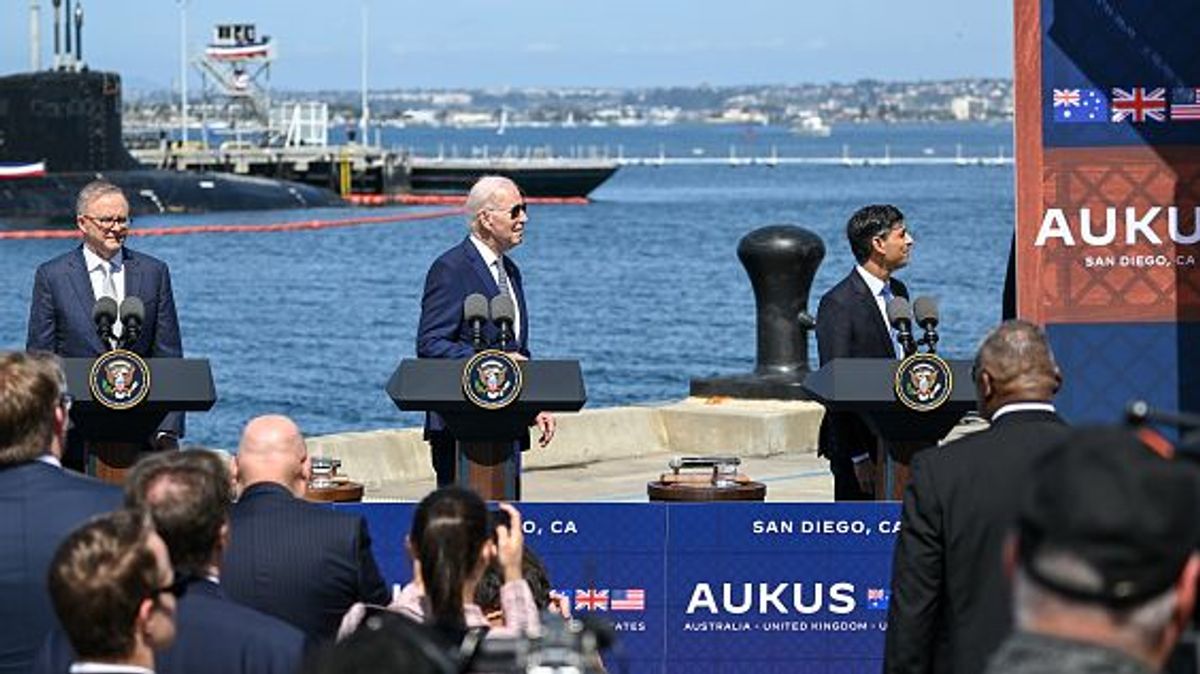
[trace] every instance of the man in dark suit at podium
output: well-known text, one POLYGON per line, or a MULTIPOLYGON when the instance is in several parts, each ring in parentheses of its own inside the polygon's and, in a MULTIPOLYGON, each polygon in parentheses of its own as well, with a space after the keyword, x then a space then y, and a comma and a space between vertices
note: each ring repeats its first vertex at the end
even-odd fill
POLYGON ((2 353, 0 357, 0 626, 0 674, 26 674, 40 645, 57 621, 46 588, 47 569, 56 549, 68 533, 91 516, 117 508, 122 500, 119 488, 62 470, 59 460, 66 435, 70 398, 65 395, 65 377, 50 354, 2 353))
MULTIPOLYGON (((105 295, 119 304, 128 297, 138 297, 144 305, 144 320, 139 337, 128 349, 144 357, 182 358, 182 347, 169 270, 165 262, 125 247, 130 225, 129 206, 120 188, 102 179, 87 184, 78 194, 76 224, 83 237, 82 245, 39 266, 34 278, 26 350, 48 351, 64 357, 96 357, 113 348, 98 335, 92 315, 95 302, 105 295)), ((184 431, 184 413, 169 413, 150 442, 155 449, 174 449, 184 431)), ((65 461, 70 468, 82 469, 82 455, 76 456, 79 446, 73 434, 70 452, 65 461)), ((125 328, 118 322, 113 328, 119 337, 125 328)))
MULTIPOLYGON (((914 241, 905 224, 903 214, 893 205, 870 205, 857 210, 847 222, 846 233, 856 264, 847 277, 828 291, 819 302, 816 331, 820 365, 838 358, 895 358, 903 356, 886 319, 886 303, 893 297, 908 297, 907 287, 892 275, 908 264, 914 241)), ((877 438, 855 413, 827 413, 821 428, 821 450, 829 459, 834 481, 836 500, 873 500, 877 438)))
POLYGON ((1011 628, 1011 590, 1002 566, 1002 544, 1017 514, 1021 489, 1031 478, 1032 467, 1044 453, 1067 435, 1068 429, 1051 404, 1062 380, 1046 337, 1038 326, 1022 321, 1007 321, 992 331, 982 343, 973 368, 979 410, 992 426, 940 447, 919 452, 912 463, 912 476, 905 495, 901 529, 895 549, 884 669, 889 672, 980 672, 1011 628))
MULTIPOLYGON (((490 300, 500 294, 509 294, 516 309, 513 340, 503 349, 515 354, 518 359, 529 358, 528 339, 529 322, 520 270, 507 253, 522 242, 528 217, 524 199, 515 183, 505 177, 485 176, 474 184, 465 205, 469 234, 464 240, 436 259, 427 274, 418 329, 416 351, 419 358, 465 359, 474 355, 471 330, 464 318, 464 301, 470 295, 479 293, 490 300)), ((439 488, 455 482, 455 441, 438 413, 427 413, 424 438, 430 443, 433 464, 439 488)), ((541 432, 539 445, 546 446, 555 434, 556 420, 549 412, 537 414, 536 423, 541 432)), ((499 336, 498 329, 490 321, 484 326, 483 335, 485 343, 495 346, 499 336)), ((522 449, 528 448, 528 438, 523 438, 522 449)))

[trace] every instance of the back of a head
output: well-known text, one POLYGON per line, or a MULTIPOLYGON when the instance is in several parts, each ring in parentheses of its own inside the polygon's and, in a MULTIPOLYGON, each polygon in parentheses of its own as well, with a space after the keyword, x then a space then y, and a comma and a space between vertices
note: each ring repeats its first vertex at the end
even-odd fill
POLYGON ((30 461, 47 452, 53 439, 55 426, 55 412, 65 388, 62 371, 56 358, 48 354, 29 354, 21 352, 0 353, 0 466, 13 465, 30 461))
MULTIPOLYGON (((537 554, 526 544, 522 552, 522 576, 530 588, 535 604, 539 610, 544 610, 549 606, 551 585, 545 565, 537 554)), ((475 603, 487 614, 501 609, 500 590, 504 583, 503 573, 498 560, 493 560, 486 568, 476 588, 475 603)))
POLYGON ((143 509, 151 515, 156 529, 166 544, 176 569, 184 575, 202 576, 213 561, 223 527, 228 520, 228 509, 232 501, 232 487, 224 460, 213 452, 199 448, 185 451, 155 453, 136 463, 126 482, 126 506, 143 509))
POLYGON ((871 242, 875 237, 884 235, 904 219, 902 212, 894 206, 888 204, 864 206, 856 211, 847 222, 846 230, 847 238, 856 261, 861 264, 869 260, 871 249, 871 242))
POLYGON ((135 648, 134 625, 142 601, 152 596, 159 583, 157 561, 148 541, 153 529, 146 515, 138 511, 122 510, 96 517, 70 534, 59 547, 51 563, 48 576, 49 592, 58 617, 80 659, 117 659, 128 656, 135 648))
POLYGON ((307 452, 306 444, 298 426, 288 417, 280 415, 266 415, 250 420, 243 431, 235 460, 237 468, 237 481, 242 488, 261 482, 272 482, 290 487, 302 480, 307 452))
POLYGON ((369 614, 349 637, 334 644, 327 644, 313 654, 302 669, 302 674, 380 674, 398 672, 409 674, 458 674, 458 666, 451 654, 455 644, 446 643, 438 632, 403 616, 386 611, 376 611, 369 614))
POLYGON ((431 622, 451 630, 465 627, 463 615, 463 587, 479 562, 483 546, 488 541, 487 512, 483 500, 474 492, 456 487, 445 487, 432 492, 421 501, 414 514, 410 538, 420 561, 425 593, 432 607, 431 622))
POLYGON ((1057 390, 1060 380, 1060 373, 1044 331, 1035 324, 1022 320, 1010 320, 1002 323, 986 335, 978 350, 975 361, 977 370, 987 369, 995 386, 1002 390, 1025 391, 1034 390, 1042 399, 1049 400, 1057 390))
POLYGON ((1174 585, 1197 546, 1195 512, 1199 490, 1193 466, 1162 458, 1147 447, 1131 431, 1113 426, 1075 429, 1045 455, 1030 474, 1034 477, 1021 502, 1017 525, 1019 559, 1024 573, 1039 585, 1068 600, 1114 610, 1128 609, 1161 595, 1174 585))

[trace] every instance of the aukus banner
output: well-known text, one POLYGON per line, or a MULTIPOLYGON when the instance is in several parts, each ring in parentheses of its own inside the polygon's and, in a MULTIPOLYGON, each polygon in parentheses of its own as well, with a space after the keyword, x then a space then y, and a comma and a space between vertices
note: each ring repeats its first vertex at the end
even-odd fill
POLYGON ((1200 410, 1200 378, 1188 371, 1200 354, 1200 227, 1200 33, 1195 0, 1118 1, 1114 0, 1016 0, 1017 298, 1019 315, 1046 326, 1066 378, 1059 405, 1072 420, 1115 421, 1127 400, 1140 397, 1165 408, 1200 410))
MULTIPOLYGON (((525 520, 526 543, 544 558, 553 586, 570 598, 573 612, 604 617, 613 623, 621 640, 621 653, 609 657, 609 671, 652 672, 878 672, 881 666, 889 595, 892 549, 899 522, 899 504, 550 504, 524 503, 519 506, 525 520)), ((413 504, 364 504, 339 507, 362 513, 368 521, 376 554, 385 575, 392 583, 408 582, 412 568, 402 545, 411 523, 413 504)))

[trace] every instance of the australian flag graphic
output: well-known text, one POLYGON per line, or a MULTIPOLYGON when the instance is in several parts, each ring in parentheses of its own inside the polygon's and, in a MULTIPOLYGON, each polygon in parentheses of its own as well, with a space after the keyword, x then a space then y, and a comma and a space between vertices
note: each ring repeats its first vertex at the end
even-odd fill
POLYGON ((1055 88, 1052 93, 1052 99, 1053 121, 1060 123, 1108 123, 1110 115, 1108 100, 1099 89, 1077 88, 1059 89, 1055 88))

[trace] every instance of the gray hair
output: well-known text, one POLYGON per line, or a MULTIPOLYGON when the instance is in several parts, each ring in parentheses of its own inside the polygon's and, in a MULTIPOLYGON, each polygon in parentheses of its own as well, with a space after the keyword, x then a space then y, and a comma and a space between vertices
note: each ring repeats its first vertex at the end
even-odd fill
POLYGON ((101 197, 116 194, 120 195, 125 198, 124 193, 119 187, 103 179, 98 179, 89 183, 82 188, 77 196, 76 205, 76 215, 83 215, 93 201, 101 197))
MULTIPOLYGON (((1028 630, 1042 615, 1072 616, 1091 622, 1104 622, 1120 633, 1127 644, 1140 649, 1151 649, 1160 643, 1164 632, 1171 624, 1178 598, 1174 585, 1156 596, 1128 608, 1115 609, 1099 603, 1083 602, 1066 597, 1038 583, 1019 567, 1014 577, 1014 617, 1017 627, 1028 630)), ((1069 553, 1051 551, 1047 553, 1038 553, 1033 561, 1038 567, 1039 572, 1071 586, 1083 588, 1091 587, 1098 588, 1102 583, 1101 576, 1092 565, 1069 553)))
POLYGON ((510 187, 517 189, 515 183, 509 178, 496 175, 485 175, 478 179, 472 187, 465 203, 466 221, 469 228, 474 229, 474 224, 479 214, 493 203, 495 194, 501 190, 510 187))

